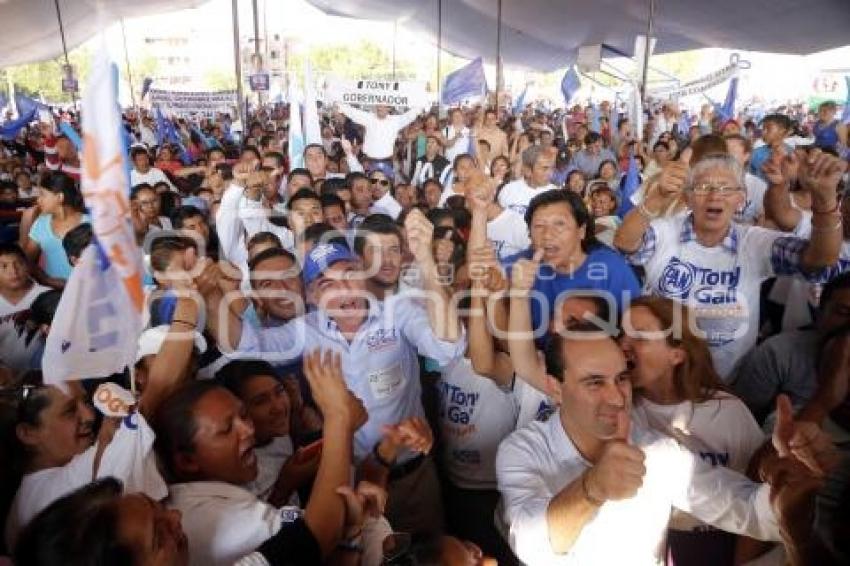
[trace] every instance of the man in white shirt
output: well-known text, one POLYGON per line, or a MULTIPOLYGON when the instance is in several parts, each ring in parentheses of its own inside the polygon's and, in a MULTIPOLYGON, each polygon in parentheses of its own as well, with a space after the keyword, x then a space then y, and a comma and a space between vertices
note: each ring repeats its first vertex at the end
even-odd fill
POLYGON ((551 181, 551 177, 554 170, 554 157, 538 146, 531 146, 522 152, 523 177, 504 186, 499 194, 498 203, 503 208, 511 210, 524 217, 528 205, 533 197, 543 192, 557 188, 551 181))
POLYGON ((377 105, 374 113, 355 108, 340 102, 338 109, 356 123, 365 127, 365 133, 363 145, 363 153, 369 158, 376 161, 391 160, 394 153, 395 142, 399 132, 413 121, 423 110, 419 107, 412 107, 406 112, 402 114, 390 115, 391 106, 377 105))
POLYGON ((31 304, 41 293, 50 289, 34 282, 30 276, 26 257, 22 249, 16 244, 0 244, 0 362, 16 373, 33 368, 33 357, 39 349, 41 344, 34 332, 27 331, 25 324, 31 304))
POLYGON ((167 183, 173 192, 177 190, 162 170, 151 166, 150 156, 147 150, 142 147, 134 147, 131 152, 131 158, 133 163, 133 167, 130 172, 130 186, 132 187, 141 184, 147 184, 152 187, 161 182, 167 183))
MULTIPOLYGON (((801 490, 798 506, 814 495, 813 485, 801 488, 791 482, 775 487, 751 482, 748 478, 724 467, 712 467, 673 440, 650 430, 637 414, 631 417, 632 389, 624 355, 615 341, 591 327, 574 327, 568 337, 556 336, 546 353, 548 387, 562 408, 546 422, 536 422, 518 431, 502 442, 497 459, 497 474, 509 527, 511 545, 520 560, 528 564, 610 564, 655 565, 665 561, 664 544, 671 508, 681 509, 719 528, 765 540, 781 540, 773 503, 782 518, 798 510, 783 496, 801 490)), ((808 474, 797 468, 796 477, 809 478, 808 474)))
POLYGON ((466 203, 472 214, 472 225, 480 227, 481 223, 486 223, 486 238, 493 246, 497 257, 500 261, 524 251, 530 247, 529 231, 524 218, 513 210, 504 208, 495 201, 496 185, 485 178, 479 176, 467 184, 475 188, 467 189, 467 196, 466 203))
POLYGON ((466 153, 470 153, 470 142, 472 135, 472 131, 466 125, 463 111, 459 108, 455 108, 450 111, 450 124, 443 130, 445 156, 448 161, 453 164, 457 156, 466 153))
MULTIPOLYGON (((303 154, 304 165, 311 175, 314 183, 317 181, 332 178, 344 178, 346 174, 327 172, 328 156, 322 144, 310 144, 305 147, 303 154)), ((351 142, 344 138, 340 141, 346 156, 346 162, 350 172, 363 172, 363 167, 354 153, 352 147, 351 142)), ((286 190, 291 193, 291 189, 286 190)))
POLYGON ((836 191, 844 166, 838 159, 824 154, 813 163, 800 165, 812 188, 815 229, 810 241, 787 236, 781 232, 733 223, 733 215, 745 202, 743 172, 736 159, 727 155, 708 156, 689 169, 684 162, 669 163, 656 182, 648 188, 644 202, 627 214, 615 237, 615 245, 630 256, 629 261, 646 269, 645 292, 680 300, 692 306, 700 329, 705 333, 718 373, 725 379, 730 376, 738 360, 755 344, 758 332, 760 284, 772 275, 804 275, 813 282, 826 280, 836 268, 842 239, 841 220, 837 212, 836 191), (684 189, 691 213, 662 217, 660 213, 681 199, 684 189))

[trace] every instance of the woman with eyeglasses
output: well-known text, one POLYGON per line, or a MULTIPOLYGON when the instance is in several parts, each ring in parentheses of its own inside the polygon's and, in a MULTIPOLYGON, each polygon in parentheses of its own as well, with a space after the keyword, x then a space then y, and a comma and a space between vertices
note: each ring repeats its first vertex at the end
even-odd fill
MULTIPOLYGON (((8 401, 2 429, 4 443, 10 458, 4 463, 12 472, 4 504, 11 501, 4 529, 6 548, 12 551, 20 532, 37 514, 55 500, 97 478, 111 476, 121 479, 129 492, 142 492, 155 499, 163 499, 167 494, 167 488, 156 468, 153 451, 154 434, 147 422, 175 387, 191 357, 194 340, 187 339, 197 322, 198 308, 194 300, 179 298, 169 333, 148 371, 147 385, 134 407, 125 407, 126 418, 105 418, 98 432, 90 399, 79 381, 68 382, 64 388, 46 384, 40 371, 32 373, 15 386, 2 391, 8 401)), ((106 403, 117 398, 115 392, 99 390, 94 396, 106 403)))
POLYGON ((62 238, 72 229, 89 220, 84 207, 83 198, 76 181, 66 174, 58 172, 45 174, 39 182, 39 194, 34 212, 37 217, 27 232, 23 232, 26 223, 22 221, 21 241, 25 252, 32 265, 39 266, 34 273, 37 280, 45 285, 56 288, 62 288, 70 275, 72 268, 62 245, 62 238))

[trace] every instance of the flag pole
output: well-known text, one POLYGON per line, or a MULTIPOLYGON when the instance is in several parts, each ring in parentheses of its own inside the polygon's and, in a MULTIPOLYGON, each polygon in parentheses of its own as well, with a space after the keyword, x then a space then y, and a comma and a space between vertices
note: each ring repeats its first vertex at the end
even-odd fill
MULTIPOLYGON (((61 12, 59 4, 59 0, 54 0, 54 3, 56 11, 59 28, 65 63, 66 67, 70 69, 70 64, 68 54, 64 28, 61 12)), ((72 91, 71 94, 75 109, 77 105, 77 97, 76 92, 72 91)))
MULTIPOLYGON (((258 2, 258 0, 252 0, 254 43, 254 56, 259 68, 254 70, 253 72, 259 72, 262 68, 262 58, 260 54, 259 43, 260 43, 259 36, 258 2)), ((257 111, 258 113, 262 104, 262 91, 257 89, 257 111)))
POLYGON ((129 60, 126 34, 124 22, 124 18, 120 18, 120 23, 122 34, 124 51, 125 63, 127 70, 127 74, 132 104, 135 109, 137 107, 133 81, 129 60))
POLYGON ((245 127, 245 120, 242 119, 242 105, 243 91, 241 65, 241 58, 239 48, 239 31, 238 8, 238 0, 232 0, 232 16, 233 38, 234 60, 236 83, 237 92, 236 111, 236 118, 242 123, 243 131, 245 127))
POLYGON ((644 59, 642 63, 642 78, 640 87, 641 101, 645 100, 647 85, 648 73, 650 57, 650 47, 654 24, 655 8, 655 0, 649 0, 649 16, 647 22, 647 29, 644 54, 644 59))

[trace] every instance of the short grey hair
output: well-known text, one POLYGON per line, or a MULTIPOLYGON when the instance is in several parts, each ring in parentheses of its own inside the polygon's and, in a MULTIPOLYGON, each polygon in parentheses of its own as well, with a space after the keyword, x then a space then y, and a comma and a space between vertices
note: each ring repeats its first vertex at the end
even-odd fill
POLYGON ((693 189, 695 179, 709 170, 716 169, 726 169, 733 175, 737 182, 740 189, 745 189, 744 170, 738 161, 730 155, 726 154, 712 154, 699 161, 691 167, 688 174, 686 188, 693 189))
POLYGON ((537 145, 532 145, 527 148, 523 151, 521 155, 522 163, 523 167, 528 167, 526 168, 532 169, 537 161, 543 153, 543 149, 537 145))

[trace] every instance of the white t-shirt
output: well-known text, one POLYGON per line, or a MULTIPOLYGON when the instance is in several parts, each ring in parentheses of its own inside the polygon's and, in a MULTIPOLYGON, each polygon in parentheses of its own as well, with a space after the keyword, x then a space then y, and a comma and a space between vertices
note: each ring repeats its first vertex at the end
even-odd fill
POLYGON ((43 292, 50 289, 33 282, 32 287, 24 297, 15 304, 10 303, 0 294, 0 362, 17 373, 31 368, 32 358, 39 349, 41 342, 35 335, 27 344, 28 332, 24 327, 24 323, 28 317, 30 307, 35 299, 43 292))
POLYGON ((513 390, 519 406, 516 428, 520 429, 535 421, 546 421, 557 408, 554 400, 544 393, 529 384, 519 376, 515 376, 513 384, 513 390))
POLYGON ((373 203, 370 212, 374 214, 376 213, 389 215, 394 220, 396 220, 403 210, 401 205, 395 199, 390 192, 386 192, 380 199, 373 203))
POLYGON ((497 475, 509 531, 509 542, 517 557, 526 564, 566 565, 608 565, 619 564, 656 566, 664 562, 664 543, 672 509, 676 508, 694 515, 724 530, 765 540, 780 540, 779 530, 769 500, 769 486, 751 482, 745 476, 724 468, 707 466, 700 458, 671 439, 647 428, 637 418, 632 421, 630 443, 644 451, 646 472, 641 486, 633 498, 605 502, 581 530, 568 553, 556 555, 549 539, 548 508, 553 498, 591 466, 580 454, 565 431, 559 414, 555 413, 545 422, 535 422, 509 436, 501 445, 497 457, 497 475))
MULTIPOLYGON (((454 160, 458 155, 470 153, 469 149, 471 130, 465 126, 460 129, 460 136, 452 146, 446 147, 444 153, 446 158, 449 162, 450 166, 454 167, 454 160)), ((442 131, 447 142, 453 139, 458 133, 458 129, 451 125, 449 125, 442 131)))
POLYGON ((510 209, 524 218, 528 206, 533 197, 546 191, 559 188, 551 183, 543 187, 535 188, 530 187, 524 179, 518 179, 509 183, 502 188, 499 194, 498 201, 499 205, 506 209, 510 209))
POLYGON ((297 513, 298 509, 286 508, 279 509, 260 500, 253 494, 241 487, 218 481, 201 481, 170 485, 167 506, 182 513, 181 523, 188 540, 190 566, 230 566, 241 558, 250 554, 264 542, 279 531, 287 513, 297 513))
POLYGON ((161 182, 164 182, 168 184, 172 191, 175 189, 171 182, 164 173, 163 171, 155 167, 151 167, 144 175, 134 168, 131 169, 130 174, 130 186, 133 187, 137 185, 146 183, 152 187, 161 182))
POLYGON ((487 239, 492 242, 498 258, 501 260, 526 250, 530 245, 528 228, 523 217, 511 209, 505 209, 496 217, 487 223, 486 229, 487 239))
MULTIPOLYGON (((673 405, 659 405, 641 397, 635 405, 635 416, 645 418, 650 428, 673 438, 711 466, 724 466, 745 475, 752 455, 764 444, 766 437, 749 410, 741 400, 730 394, 718 392, 713 400, 697 404, 686 402, 673 405)), ((669 527, 678 530, 697 530, 705 524, 685 513, 675 511, 669 527)))
POLYGON ((12 548, 21 530, 46 507, 58 499, 98 478, 114 477, 122 481, 125 493, 143 493, 156 500, 161 500, 167 496, 168 490, 156 466, 156 459, 153 449, 155 435, 141 414, 135 413, 124 419, 101 456, 99 468, 94 472, 94 466, 97 449, 96 444, 74 458, 65 466, 46 469, 25 475, 13 501, 7 520, 5 533, 7 548, 12 548))
MULTIPOLYGON (((289 435, 282 437, 276 437, 270 443, 254 448, 257 459, 258 474, 254 481, 242 486, 263 501, 268 501, 274 486, 280 476, 281 468, 294 453, 293 442, 289 435)), ((295 506, 301 505, 295 492, 288 503, 295 506)))
POLYGON ((773 241, 787 234, 758 227, 733 224, 732 229, 737 235, 737 251, 733 253, 725 244, 709 247, 702 246, 695 237, 682 241, 682 228, 691 216, 683 215, 653 220, 650 227, 655 231, 656 251, 651 257, 636 260, 634 255, 629 259, 644 265, 646 273, 645 293, 683 301, 693 309, 699 328, 704 332, 718 373, 725 379, 729 376, 738 360, 755 345, 758 333, 760 288, 762 281, 774 274, 771 256, 773 241))
POLYGON ((365 127, 365 132, 362 151, 372 159, 385 159, 393 156, 396 139, 400 130, 412 122, 423 109, 415 107, 400 115, 389 115, 382 119, 378 118, 374 112, 357 109, 346 104, 339 104, 339 110, 353 121, 365 127))
POLYGON ((499 443, 515 429, 519 406, 512 392, 501 388, 490 379, 476 374, 469 359, 463 358, 441 370, 441 377, 437 385, 440 394, 439 419, 443 449, 443 463, 449 479, 457 486, 468 489, 496 489, 495 460, 499 443))

